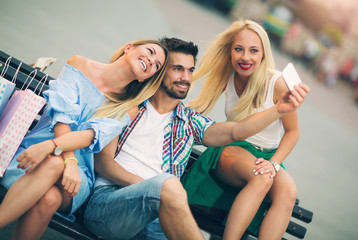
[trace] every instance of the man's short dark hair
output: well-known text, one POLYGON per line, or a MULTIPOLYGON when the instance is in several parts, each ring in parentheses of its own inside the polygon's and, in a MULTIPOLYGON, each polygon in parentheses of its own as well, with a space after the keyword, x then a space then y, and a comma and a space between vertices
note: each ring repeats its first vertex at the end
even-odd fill
POLYGON ((196 63, 198 51, 198 47, 192 42, 191 41, 189 42, 176 38, 169 38, 165 37, 159 40, 166 48, 167 48, 169 52, 178 52, 192 55, 194 59, 194 63, 196 63))

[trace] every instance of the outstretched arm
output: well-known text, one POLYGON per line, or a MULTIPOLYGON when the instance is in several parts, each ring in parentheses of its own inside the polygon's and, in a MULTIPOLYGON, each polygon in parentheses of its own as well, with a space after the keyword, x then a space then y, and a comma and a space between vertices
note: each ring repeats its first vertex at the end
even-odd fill
POLYGON ((211 126, 205 131, 203 139, 203 144, 207 146, 222 146, 230 143, 234 141, 243 140, 259 132, 268 126, 274 121, 283 116, 287 113, 291 112, 297 109, 302 103, 306 95, 310 90, 308 86, 304 84, 300 84, 294 88, 296 89, 290 92, 288 91, 284 93, 278 103, 274 106, 264 111, 257 113, 238 122, 233 122, 217 123, 211 126))
POLYGON ((96 172, 100 174, 103 177, 118 185, 123 186, 127 186, 139 182, 143 180, 143 178, 131 173, 126 170, 114 160, 114 157, 117 146, 118 141, 118 137, 114 138, 107 146, 103 148, 101 152, 95 155, 95 168, 96 172))

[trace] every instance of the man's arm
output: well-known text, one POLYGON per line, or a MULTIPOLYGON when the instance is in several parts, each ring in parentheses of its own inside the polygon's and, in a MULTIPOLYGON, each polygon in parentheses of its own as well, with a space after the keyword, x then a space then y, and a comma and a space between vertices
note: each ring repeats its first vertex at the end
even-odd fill
POLYGON ((233 122, 217 123, 211 126, 205 131, 203 139, 203 144, 207 146, 222 146, 230 143, 234 141, 244 140, 248 137, 253 135, 259 132, 268 126, 274 121, 288 113, 293 111, 299 107, 303 101, 306 95, 310 90, 308 86, 304 84, 300 84, 299 86, 295 86, 295 90, 290 92, 288 91, 283 94, 279 102, 274 106, 264 111, 257 113, 238 122, 233 122))
POLYGON ((144 179, 140 177, 131 173, 126 170, 114 160, 114 157, 117 146, 118 141, 118 137, 114 138, 107 146, 103 148, 101 152, 95 155, 95 171, 105 178, 120 186, 127 186, 139 182, 144 179))

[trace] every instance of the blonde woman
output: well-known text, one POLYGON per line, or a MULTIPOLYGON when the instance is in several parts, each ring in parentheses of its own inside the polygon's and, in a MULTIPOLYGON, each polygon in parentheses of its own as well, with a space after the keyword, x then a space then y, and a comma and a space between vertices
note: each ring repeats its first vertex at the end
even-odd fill
POLYGON ((73 213, 88 199, 94 183, 94 165, 93 154, 100 151, 113 139, 121 133, 123 127, 129 124, 131 120, 127 112, 154 94, 160 85, 167 63, 167 50, 156 40, 140 40, 129 43, 118 49, 112 57, 110 64, 101 63, 79 56, 74 56, 68 61, 57 80, 49 82, 49 89, 43 93, 49 104, 38 124, 23 141, 2 180, 2 184, 9 189, 0 208, 0 224, 1 228, 18 219, 13 232, 13 239, 39 239, 45 230, 51 218, 55 212, 70 220, 74 220, 73 213))
MULTIPOLYGON (((229 212, 223 239, 240 239, 252 220, 248 230, 258 235, 260 239, 281 239, 287 227, 296 198, 296 186, 290 175, 280 166, 295 145, 299 137, 299 126, 296 110, 277 120, 261 132, 242 141, 235 142, 224 147, 208 148, 184 177, 182 181, 188 193, 189 202, 223 209, 229 212), (258 213, 260 206, 266 195, 272 203, 265 216, 263 214, 269 205, 264 202, 258 213)), ((280 73, 276 71, 268 37, 264 29, 258 23, 248 20, 241 20, 233 23, 228 29, 217 36, 211 43, 204 55, 195 77, 207 79, 198 98, 192 101, 190 106, 201 113, 207 113, 211 110, 222 93, 226 93, 226 103, 225 110, 228 121, 239 121, 257 112, 269 108, 277 103, 282 94, 288 90, 280 73)))

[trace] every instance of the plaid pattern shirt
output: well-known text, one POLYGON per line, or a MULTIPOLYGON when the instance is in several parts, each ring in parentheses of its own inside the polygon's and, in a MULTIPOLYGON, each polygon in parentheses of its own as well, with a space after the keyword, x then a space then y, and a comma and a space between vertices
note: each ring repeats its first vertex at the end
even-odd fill
MULTIPOLYGON (((191 152, 192 148, 194 144, 202 144, 202 140, 204 133, 208 127, 215 123, 215 122, 208 118, 203 116, 192 109, 187 107, 180 101, 174 111, 174 115, 172 121, 165 127, 164 131, 163 154, 162 170, 166 172, 174 175, 180 179, 183 174, 191 152)), ((135 127, 145 111, 147 110, 145 100, 139 107, 139 111, 132 123, 125 128, 120 136, 115 157, 118 154, 129 135, 135 127)))

